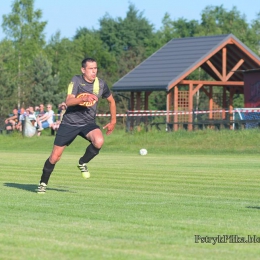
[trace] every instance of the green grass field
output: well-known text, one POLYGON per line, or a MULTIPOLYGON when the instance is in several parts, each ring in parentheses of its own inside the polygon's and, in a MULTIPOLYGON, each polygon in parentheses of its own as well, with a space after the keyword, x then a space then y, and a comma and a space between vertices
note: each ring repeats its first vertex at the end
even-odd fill
POLYGON ((41 173, 42 167, 52 148, 53 136, 44 135, 40 137, 24 138, 18 135, 0 135, 0 259, 119 259, 247 259, 259 259, 260 251, 260 230, 259 217, 260 211, 259 186, 259 131, 212 131, 167 133, 163 132, 137 133, 128 134, 121 131, 116 132, 106 138, 106 142, 100 153, 88 166, 92 177, 85 181, 76 167, 77 163, 87 144, 80 137, 65 151, 61 160, 56 166, 50 180, 46 194, 39 195, 35 192, 41 173), (195 243, 195 235, 212 237, 228 235, 234 235, 232 240, 225 243, 195 243), (235 235, 241 238, 256 235, 256 243, 238 243, 239 239, 235 240, 235 235), (138 153, 140 148, 148 148, 148 155, 141 157, 138 153))

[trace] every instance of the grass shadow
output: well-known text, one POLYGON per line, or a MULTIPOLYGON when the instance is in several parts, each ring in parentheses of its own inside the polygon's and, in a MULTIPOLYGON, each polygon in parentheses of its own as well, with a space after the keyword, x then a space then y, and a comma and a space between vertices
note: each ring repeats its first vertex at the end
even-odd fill
POLYGON ((256 209, 260 210, 260 207, 258 206, 247 206, 246 208, 252 209, 256 209))
MULTIPOLYGON (((13 183, 4 183, 4 186, 8 187, 13 188, 24 190, 35 193, 37 188, 37 185, 33 184, 29 184, 13 183)), ((62 192, 71 192, 67 189, 60 189, 52 188, 48 188, 48 190, 62 192)))

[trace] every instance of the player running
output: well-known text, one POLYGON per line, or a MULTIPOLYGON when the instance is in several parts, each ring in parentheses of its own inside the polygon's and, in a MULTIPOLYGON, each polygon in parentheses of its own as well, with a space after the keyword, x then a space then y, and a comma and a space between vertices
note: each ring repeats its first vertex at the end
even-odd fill
POLYGON ((37 192, 40 193, 45 193, 50 176, 54 169, 56 163, 59 161, 66 146, 70 145, 78 135, 90 142, 83 156, 79 160, 78 167, 84 178, 89 178, 90 174, 87 167, 87 163, 95 157, 99 152, 104 142, 103 134, 95 121, 97 106, 99 98, 106 98, 108 102, 110 110, 111 118, 109 123, 103 127, 108 135, 112 133, 115 127, 116 121, 116 106, 115 101, 105 81, 97 77, 97 62, 91 58, 87 58, 82 61, 82 65, 81 69, 82 75, 77 75, 73 77, 71 82, 68 87, 68 92, 66 100, 67 109, 55 137, 53 149, 50 156, 44 164, 40 181, 37 192))

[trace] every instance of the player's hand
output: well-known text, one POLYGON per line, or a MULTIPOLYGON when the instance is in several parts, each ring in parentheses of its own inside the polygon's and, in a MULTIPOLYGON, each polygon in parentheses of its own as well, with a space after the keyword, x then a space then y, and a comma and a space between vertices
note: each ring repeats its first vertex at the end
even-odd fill
POLYGON ((92 94, 87 94, 89 95, 82 96, 82 101, 85 102, 89 102, 98 101, 98 97, 96 95, 92 94))
POLYGON ((110 135, 113 131, 115 127, 115 124, 111 123, 109 123, 103 127, 103 129, 107 129, 106 134, 106 135, 110 135))

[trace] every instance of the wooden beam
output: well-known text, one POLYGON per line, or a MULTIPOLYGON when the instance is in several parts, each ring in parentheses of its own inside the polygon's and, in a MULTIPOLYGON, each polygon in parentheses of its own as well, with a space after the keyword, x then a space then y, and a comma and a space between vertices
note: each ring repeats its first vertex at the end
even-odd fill
POLYGON ((226 76, 227 70, 226 65, 227 67, 227 50, 225 46, 222 50, 222 79, 223 81, 227 81, 226 76))
POLYGON ((209 59, 206 63, 208 64, 208 65, 218 77, 221 81, 224 81, 222 76, 216 68, 210 61, 209 59))
POLYGON ((209 86, 244 86, 244 82, 242 81, 225 81, 227 82, 221 81, 209 81, 193 80, 183 80, 179 82, 179 85, 188 85, 192 82, 194 84, 201 84, 209 86))
POLYGON ((204 85, 202 84, 198 84, 192 91, 192 96, 204 85))
POLYGON ((204 86, 201 88, 203 92, 207 95, 208 99, 210 97, 210 93, 204 88, 204 86))
POLYGON ((226 77, 226 80, 228 80, 234 73, 244 62, 244 61, 242 58, 231 70, 226 77))

